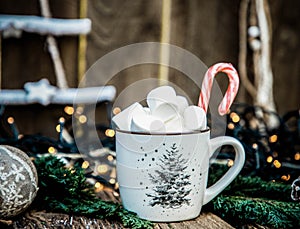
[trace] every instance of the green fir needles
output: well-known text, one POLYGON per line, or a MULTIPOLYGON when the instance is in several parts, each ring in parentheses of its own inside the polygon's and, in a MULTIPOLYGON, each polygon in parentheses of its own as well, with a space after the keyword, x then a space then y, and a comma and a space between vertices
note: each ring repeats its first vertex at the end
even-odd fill
POLYGON ((124 226, 137 229, 140 228, 153 228, 153 224, 148 221, 140 219, 135 213, 125 210, 120 204, 104 201, 98 198, 94 194, 93 189, 86 181, 84 170, 79 166, 75 166, 71 169, 65 168, 64 163, 55 157, 50 156, 48 157, 44 157, 38 158, 34 161, 38 172, 39 180, 39 191, 35 202, 36 206, 44 210, 55 211, 63 213, 94 217, 100 219, 108 219, 120 221, 122 222, 124 226))
MULTIPOLYGON (((206 207, 206 211, 210 211, 219 216, 229 223, 238 228, 244 225, 259 225, 274 228, 300 228, 300 204, 291 200, 291 186, 283 183, 270 181, 269 182, 265 181, 258 177, 244 177, 240 174, 221 194, 210 202, 206 207)), ((225 168, 221 166, 216 166, 214 165, 210 174, 210 183, 214 183, 220 176, 220 175, 225 173, 225 168)))
POLYGON ((237 196, 230 196, 220 195, 212 201, 213 208, 213 212, 218 215, 229 223, 236 227, 240 227, 247 224, 249 225, 253 225, 257 224, 263 226, 267 226, 273 228, 299 228, 300 224, 300 208, 299 203, 286 202, 274 200, 258 198, 247 197, 237 196))

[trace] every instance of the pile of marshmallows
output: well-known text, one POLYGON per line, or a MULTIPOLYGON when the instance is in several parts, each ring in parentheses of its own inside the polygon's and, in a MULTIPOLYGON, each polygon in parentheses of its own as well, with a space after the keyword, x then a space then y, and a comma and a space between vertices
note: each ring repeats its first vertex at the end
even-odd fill
POLYGON ((135 103, 113 117, 112 122, 114 127, 123 130, 136 132, 155 133, 179 133, 203 130, 207 129, 206 113, 202 107, 191 105, 190 107, 187 100, 184 96, 176 95, 174 88, 167 86, 163 86, 156 88, 149 92, 146 99, 148 107, 144 107, 139 103, 135 103))

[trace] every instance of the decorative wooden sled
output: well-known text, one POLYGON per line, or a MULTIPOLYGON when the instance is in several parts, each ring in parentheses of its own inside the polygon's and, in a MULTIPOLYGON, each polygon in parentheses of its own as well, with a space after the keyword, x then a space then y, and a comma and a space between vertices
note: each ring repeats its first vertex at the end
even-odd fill
POLYGON ((49 35, 49 34, 57 36, 67 35, 71 35, 88 34, 91 30, 91 20, 86 18, 82 19, 65 19, 47 18, 38 16, 26 15, 23 16, 19 15, 5 15, 1 14, 0 17, 0 31, 9 31, 14 30, 40 34, 41 35, 49 35))
POLYGON ((24 86, 24 90, 12 90, 6 89, 0 90, 0 104, 5 105, 25 105, 37 103, 41 104, 45 106, 51 104, 87 104, 105 102, 107 101, 112 102, 116 95, 116 88, 113 86, 102 86, 98 87, 78 88, 74 88, 60 89, 57 87, 50 85, 48 79, 43 79, 37 82, 27 82, 24 86))

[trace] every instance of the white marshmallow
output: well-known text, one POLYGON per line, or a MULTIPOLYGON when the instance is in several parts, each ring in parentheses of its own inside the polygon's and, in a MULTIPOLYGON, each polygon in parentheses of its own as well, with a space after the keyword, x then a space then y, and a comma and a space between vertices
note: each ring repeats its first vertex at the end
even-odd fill
POLYGON ((166 122, 170 120, 179 115, 178 111, 177 110, 177 106, 171 103, 161 103, 153 110, 151 112, 152 115, 160 119, 164 122, 166 122))
POLYGON ((184 127, 190 130, 202 130, 206 129, 207 123, 206 118, 206 114, 202 107, 195 106, 189 106, 189 107, 185 109, 183 116, 184 120, 184 127))
POLYGON ((198 130, 204 130, 206 127, 206 114, 204 110, 197 106, 189 106, 186 98, 182 96, 176 96, 175 90, 169 86, 163 86, 154 89, 148 93, 147 98, 148 107, 142 107, 142 105, 136 102, 112 118, 112 122, 117 128, 130 131, 152 133, 180 133, 198 130))
POLYGON ((125 109, 121 112, 116 115, 112 118, 112 122, 113 128, 117 128, 123 130, 130 131, 131 127, 131 125, 132 115, 134 111, 137 112, 144 112, 143 109, 142 105, 136 102, 125 109))
POLYGON ((189 105, 188 102, 188 100, 183 96, 178 95, 177 97, 176 95, 176 102, 178 109, 179 112, 182 116, 184 111, 189 105))
POLYGON ((150 115, 151 113, 151 111, 149 107, 143 107, 143 109, 146 113, 146 114, 150 115))
POLYGON ((166 122, 165 123, 166 132, 169 133, 179 133, 184 132, 182 131, 186 128, 184 128, 184 124, 183 119, 181 115, 178 115, 176 116, 170 120, 166 122))
POLYGON ((151 111, 155 110, 157 106, 161 104, 161 103, 165 103, 167 102, 176 105, 176 94, 175 89, 169 86, 161 86, 150 91, 147 96, 147 103, 151 111))
POLYGON ((165 132, 165 126, 162 120, 161 120, 144 112, 143 114, 138 112, 134 112, 132 117, 131 130, 131 131, 138 132, 145 132, 150 133, 161 132, 165 132))

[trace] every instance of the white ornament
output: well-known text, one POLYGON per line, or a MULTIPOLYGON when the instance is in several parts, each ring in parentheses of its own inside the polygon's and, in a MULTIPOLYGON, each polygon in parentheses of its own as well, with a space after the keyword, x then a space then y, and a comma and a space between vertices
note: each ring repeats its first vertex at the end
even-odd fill
POLYGON ((13 217, 24 211, 31 204, 35 197, 37 193, 38 189, 38 182, 37 173, 35 168, 29 157, 22 151, 14 147, 1 145, 0 148, 0 218, 6 218, 13 217))
POLYGON ((251 47, 253 51, 257 51, 261 49, 261 43, 258 39, 254 39, 249 42, 250 46, 251 47))
POLYGON ((260 36, 260 31, 259 27, 255 26, 250 26, 248 29, 248 35, 251 37, 255 38, 259 36, 260 36))
POLYGON ((50 104, 51 100, 51 99, 56 93, 57 88, 49 84, 49 82, 47 79, 43 79, 37 82, 29 82, 24 85, 24 88, 27 93, 27 99, 30 101, 37 102, 41 104, 46 106, 46 105, 50 104))

